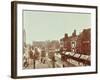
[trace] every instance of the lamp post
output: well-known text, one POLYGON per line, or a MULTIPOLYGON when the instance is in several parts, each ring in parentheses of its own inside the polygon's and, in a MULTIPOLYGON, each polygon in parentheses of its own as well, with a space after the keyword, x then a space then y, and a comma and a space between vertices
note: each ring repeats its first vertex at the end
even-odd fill
POLYGON ((53 68, 55 68, 55 57, 53 52, 52 61, 53 68))
POLYGON ((35 70, 35 59, 33 57, 33 67, 35 70))

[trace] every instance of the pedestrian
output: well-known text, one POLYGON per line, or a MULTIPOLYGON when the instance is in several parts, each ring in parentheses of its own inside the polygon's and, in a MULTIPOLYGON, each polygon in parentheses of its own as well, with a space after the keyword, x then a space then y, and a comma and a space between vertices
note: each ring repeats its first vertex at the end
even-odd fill
POLYGON ((41 52, 41 61, 44 65, 45 64, 46 58, 46 52, 47 51, 43 50, 41 52))
POLYGON ((30 68, 33 68, 31 67, 35 68, 34 65, 35 65, 34 62, 35 61, 34 54, 32 50, 32 47, 30 47, 29 50, 29 60, 30 68))

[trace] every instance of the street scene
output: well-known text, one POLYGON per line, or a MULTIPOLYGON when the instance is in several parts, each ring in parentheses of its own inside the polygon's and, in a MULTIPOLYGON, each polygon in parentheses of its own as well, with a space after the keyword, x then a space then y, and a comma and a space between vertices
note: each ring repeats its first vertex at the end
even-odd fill
POLYGON ((58 54, 58 51, 60 46, 58 41, 51 41, 53 42, 48 41, 46 42, 33 42, 33 43, 32 47, 31 45, 26 45, 24 48, 25 51, 23 52, 25 52, 23 58, 24 63, 23 61, 24 65, 23 63, 24 67, 25 68, 38 68, 36 69, 41 68, 51 68, 58 67, 62 67, 61 62, 61 56, 62 55, 58 54), (59 64, 56 63, 56 58, 59 62, 59 64), (44 46, 45 43, 45 48, 44 46))
POLYGON ((75 29, 73 33, 71 34, 73 35, 68 37, 67 33, 65 34, 63 38, 62 38, 58 41, 59 40, 47 41, 33 41, 32 45, 28 45, 25 43, 24 42, 24 47, 23 51, 24 49, 23 58, 23 68, 26 69, 31 69, 48 68, 54 68, 67 67, 84 66, 89 66, 90 64, 90 29, 84 29, 81 33, 80 35, 76 35, 76 31, 75 29))
POLYGON ((33 69, 52 68, 57 68, 74 67, 91 66, 91 21, 90 14, 86 13, 74 13, 74 14, 69 12, 69 13, 52 12, 38 11, 30 11, 24 10, 26 11, 23 11, 23 49, 23 53, 22 60, 23 64, 23 69, 33 69))

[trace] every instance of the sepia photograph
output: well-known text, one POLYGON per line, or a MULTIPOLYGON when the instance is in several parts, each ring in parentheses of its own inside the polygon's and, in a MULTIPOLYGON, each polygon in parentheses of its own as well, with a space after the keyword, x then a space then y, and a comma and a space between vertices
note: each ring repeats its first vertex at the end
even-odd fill
POLYGON ((59 76, 87 74, 96 74, 97 72, 97 21, 97 6, 82 5, 78 5, 50 3, 31 2, 19 1, 12 1, 11 6, 11 34, 12 45, 11 54, 11 72, 12 78, 25 78, 38 77, 59 76))
POLYGON ((23 49, 23 69, 29 69, 48 68, 52 68, 69 67, 86 66, 90 66, 91 64, 91 14, 87 13, 82 13, 68 12, 53 12, 39 11, 35 11, 23 10, 23 49))

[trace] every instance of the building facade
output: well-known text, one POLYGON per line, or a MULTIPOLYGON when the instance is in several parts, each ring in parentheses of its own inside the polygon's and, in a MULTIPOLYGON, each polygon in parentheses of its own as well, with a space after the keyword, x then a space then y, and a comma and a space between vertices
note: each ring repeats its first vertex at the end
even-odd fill
POLYGON ((69 35, 65 33, 64 37, 60 39, 60 48, 64 48, 62 49, 65 50, 68 52, 75 52, 85 54, 90 54, 91 49, 90 51, 91 47, 91 29, 89 28, 90 29, 85 29, 78 35, 76 35, 76 31, 75 29, 71 36, 67 36, 69 35))
POLYGON ((68 65, 67 66, 69 65, 74 66, 78 66, 82 65, 80 66, 86 65, 84 66, 92 64, 91 63, 90 59, 91 47, 91 29, 89 28, 90 29, 85 29, 78 35, 76 35, 76 31, 75 29, 71 36, 67 36, 69 35, 67 34, 66 33, 64 37, 60 39, 60 47, 61 59, 63 62, 65 67, 66 63, 67 62, 68 65), (68 63, 69 61, 71 64, 68 63), (70 65, 73 64, 75 65, 70 65))

